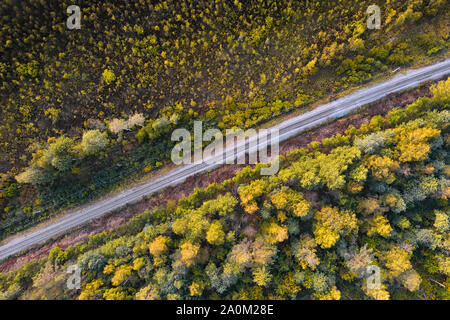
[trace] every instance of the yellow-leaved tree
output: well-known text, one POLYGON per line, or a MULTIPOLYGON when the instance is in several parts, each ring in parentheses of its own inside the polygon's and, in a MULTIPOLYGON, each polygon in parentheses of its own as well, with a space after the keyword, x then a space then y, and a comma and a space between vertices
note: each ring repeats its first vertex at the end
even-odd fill
POLYGON ((338 210, 337 208, 329 207, 323 207, 320 211, 316 212, 315 217, 316 222, 314 226, 314 234, 316 242, 323 248, 331 248, 337 241, 341 235, 349 232, 357 228, 357 220, 355 214, 348 210, 338 210))

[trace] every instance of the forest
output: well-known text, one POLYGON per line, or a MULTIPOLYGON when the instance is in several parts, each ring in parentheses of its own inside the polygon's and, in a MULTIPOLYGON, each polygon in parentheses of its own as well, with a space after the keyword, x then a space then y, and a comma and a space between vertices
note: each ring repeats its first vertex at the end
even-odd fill
POLYGON ((305 148, 296 149, 281 157, 279 174, 272 176, 260 176, 261 164, 245 167, 231 179, 202 188, 179 200, 157 208, 150 208, 113 230, 90 236, 88 241, 64 248, 54 247, 45 258, 30 262, 19 269, 0 275, 0 297, 6 299, 172 299, 310 299, 327 300, 350 299, 449 299, 450 253, 449 227, 450 167, 449 160, 450 78, 430 87, 431 96, 420 98, 403 108, 394 108, 384 117, 376 115, 358 128, 350 125, 344 133, 311 143, 305 148), (70 265, 80 266, 82 274, 81 290, 67 289, 67 269, 70 265), (376 266, 381 272, 380 288, 367 287, 366 272, 368 266, 376 266))
POLYGON ((448 53, 449 15, 445 0, 381 1, 345 0, 341 1, 205 0, 128 1, 56 0, 5 0, 0 2, 0 101, 2 112, 0 120, 0 240, 55 215, 63 209, 80 204, 113 190, 166 164, 171 149, 170 132, 179 127, 189 128, 194 120, 200 120, 208 126, 224 129, 254 127, 290 111, 305 109, 319 99, 335 96, 347 88, 358 86, 399 67, 422 63, 448 53), (66 28, 67 7, 75 2, 81 9, 81 30, 70 30, 66 28), (367 7, 377 3, 381 9, 381 30, 366 29, 367 7))

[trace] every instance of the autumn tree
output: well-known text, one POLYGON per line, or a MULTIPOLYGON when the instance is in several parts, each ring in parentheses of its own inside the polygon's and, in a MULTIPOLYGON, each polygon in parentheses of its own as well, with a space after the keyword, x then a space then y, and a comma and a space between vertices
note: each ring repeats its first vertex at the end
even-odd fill
POLYGON ((277 251, 275 246, 270 244, 266 241, 261 238, 257 238, 259 239, 254 240, 251 245, 251 252, 252 256, 253 264, 260 266, 266 265, 270 265, 273 261, 274 256, 276 255, 276 251, 277 251))
POLYGON ((388 219, 382 215, 379 215, 374 217, 369 220, 369 228, 367 232, 368 237, 369 236, 373 236, 374 234, 378 234, 384 237, 388 237, 391 234, 392 228, 389 223, 388 219))
POLYGON ((215 245, 220 245, 224 243, 225 239, 225 234, 223 230, 221 222, 218 220, 210 224, 209 228, 206 234, 206 239, 210 244, 215 245))
POLYGON ((81 147, 85 155, 92 155, 96 154, 102 150, 107 146, 108 142, 107 138, 107 134, 108 133, 104 132, 103 133, 98 130, 90 130, 83 133, 83 137, 81 143, 81 147))
POLYGON ((148 246, 150 254, 151 254, 156 257, 158 257, 162 255, 168 249, 167 245, 169 241, 169 238, 164 236, 159 236, 153 240, 148 246))
POLYGON ((323 248, 329 248, 333 246, 340 237, 341 235, 349 232, 357 228, 357 222, 355 214, 347 210, 338 210, 337 208, 329 207, 323 207, 320 211, 316 212, 315 217, 314 234, 316 242, 323 248))
POLYGON ((234 212, 235 207, 238 203, 238 200, 229 193, 228 193, 224 195, 220 195, 215 199, 209 200, 204 202, 200 208, 198 209, 199 211, 213 215, 225 216, 234 212))
POLYGON ((302 217, 306 216, 309 212, 311 208, 310 203, 303 198, 302 195, 296 192, 291 189, 287 189, 286 191, 281 191, 271 196, 271 200, 277 210, 286 210, 290 214, 298 217, 302 217))
POLYGON ((191 296, 201 296, 205 287, 205 285, 203 281, 193 281, 189 287, 190 295, 191 296))
POLYGON ((410 291, 417 291, 420 287, 422 280, 420 276, 415 270, 411 269, 401 274, 399 278, 404 287, 405 287, 410 291))
POLYGON ((111 280, 113 286, 118 286, 125 282, 131 275, 132 273, 132 267, 127 265, 123 265, 119 267, 118 267, 115 272, 114 275, 111 280))
POLYGON ((354 273, 359 277, 364 277, 366 274, 367 267, 371 265, 374 258, 373 250, 367 247, 367 243, 358 250, 352 250, 344 254, 345 259, 345 263, 349 270, 354 273))
POLYGON ((395 181, 395 171, 399 169, 400 166, 398 162, 389 158, 390 157, 383 156, 381 157, 377 155, 373 155, 368 158, 368 166, 371 170, 373 176, 378 180, 382 180, 389 184, 395 181))
POLYGON ((51 173, 41 168, 37 167, 32 167, 28 168, 23 172, 19 174, 15 177, 18 183, 28 183, 34 185, 38 185, 45 184, 51 181, 53 177, 52 177, 51 173))
POLYGON ((80 300, 88 300, 92 298, 98 298, 102 296, 102 290, 101 288, 104 284, 102 280, 100 279, 96 279, 86 284, 83 288, 80 294, 77 299, 80 300))
POLYGON ((63 136, 56 139, 55 140, 43 154, 42 157, 37 161, 41 167, 52 166, 60 171, 65 171, 71 168, 72 162, 74 155, 70 152, 74 145, 73 139, 63 136))
POLYGON ((188 242, 185 242, 180 246, 181 260, 187 267, 189 267, 193 265, 196 259, 199 252, 200 246, 197 244, 192 243, 187 241, 188 242))
POLYGON ((280 225, 275 222, 271 221, 273 222, 265 222, 262 227, 262 232, 266 235, 267 239, 270 244, 274 244, 278 242, 282 242, 288 238, 288 234, 287 227, 283 226, 280 225))
POLYGON ((314 238, 309 235, 305 234, 306 235, 302 235, 301 239, 293 249, 293 252, 300 265, 304 269, 309 268, 314 271, 320 263, 320 259, 317 255, 317 244, 314 238))
POLYGON ((200 210, 194 210, 187 212, 184 216, 179 218, 175 220, 172 226, 172 229, 176 234, 185 236, 186 238, 194 240, 197 239, 204 238, 204 235, 208 229, 209 225, 209 221, 205 217, 205 213, 200 210))
POLYGON ((255 213, 258 209, 258 205, 256 201, 258 197, 262 196, 266 190, 268 183, 264 180, 256 180, 247 185, 243 186, 239 188, 239 193, 242 205, 243 205, 245 212, 250 213, 250 214, 255 213))
POLYGON ((262 287, 267 286, 270 282, 272 280, 272 276, 266 266, 261 266, 263 267, 258 267, 254 269, 252 273, 253 277, 253 281, 258 285, 262 287))
POLYGON ((402 248, 398 246, 394 246, 393 248, 383 254, 382 258, 384 259, 386 267, 389 269, 389 277, 398 277, 402 273, 412 268, 410 261, 411 253, 402 248))

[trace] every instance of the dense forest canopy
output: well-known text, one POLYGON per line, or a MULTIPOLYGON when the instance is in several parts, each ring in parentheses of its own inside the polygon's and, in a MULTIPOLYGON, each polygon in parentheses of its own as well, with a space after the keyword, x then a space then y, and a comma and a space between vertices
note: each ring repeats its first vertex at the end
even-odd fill
POLYGON ((395 108, 384 117, 376 116, 359 128, 349 126, 345 132, 293 151, 281 158, 281 170, 276 176, 260 176, 260 164, 254 168, 246 167, 229 180, 196 190, 176 203, 146 211, 114 230, 91 236, 87 243, 79 243, 64 249, 56 247, 43 259, 31 262, 19 270, 0 275, 0 297, 8 299, 55 299, 219 299, 449 299, 450 251, 449 227, 450 167, 449 161, 450 79, 431 87, 431 98, 423 97, 403 108, 395 108), (78 265, 82 271, 81 291, 67 289, 67 267, 71 265, 78 265), (367 267, 377 267, 381 272, 381 285, 377 288, 367 287, 367 267))
MULTIPOLYGON (((204 128, 245 129, 259 126, 288 112, 305 112, 314 102, 333 99, 351 89, 399 70, 448 57, 449 15, 447 0, 369 0, 312 1, 276 0, 122 0, 2 0, 0 4, 0 240, 32 226, 72 206, 76 206, 122 186, 167 164, 173 144, 169 136, 177 127, 192 128, 194 121, 203 121, 204 128), (367 7, 376 4, 381 8, 381 29, 367 29, 367 7), (81 7, 81 28, 71 30, 66 25, 69 5, 81 7)), ((450 80, 444 80, 430 87, 430 96, 420 98, 403 108, 396 107, 385 116, 373 116, 369 122, 291 152, 281 158, 281 171, 273 176, 260 176, 261 164, 240 170, 232 179, 213 184, 161 206, 149 208, 118 227, 65 248, 55 247, 43 258, 31 261, 19 269, 0 274, 0 299, 432 299, 449 299, 450 251, 448 200, 450 196, 449 131, 450 80), (78 265, 82 276, 81 290, 71 290, 66 284, 68 267, 78 265), (367 270, 380 270, 381 285, 375 289, 367 283, 367 270)))
POLYGON ((222 129, 252 127, 291 110, 304 108, 312 102, 352 85, 359 85, 388 70, 447 52, 449 27, 445 0, 383 1, 238 1, 174 1, 94 1, 82 0, 76 1, 81 10, 81 29, 69 30, 66 25, 68 7, 74 1, 38 0, 20 1, 6 0, 0 3, 0 101, 2 112, 0 123, 0 238, 16 232, 50 216, 62 207, 78 204, 107 191, 126 179, 153 170, 165 162, 171 149, 170 132, 177 127, 190 127, 194 119, 204 121, 207 127, 218 127, 222 129), (366 29, 367 7, 375 3, 381 7, 381 30, 366 29))

